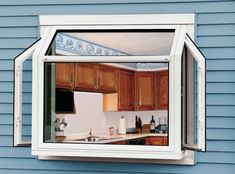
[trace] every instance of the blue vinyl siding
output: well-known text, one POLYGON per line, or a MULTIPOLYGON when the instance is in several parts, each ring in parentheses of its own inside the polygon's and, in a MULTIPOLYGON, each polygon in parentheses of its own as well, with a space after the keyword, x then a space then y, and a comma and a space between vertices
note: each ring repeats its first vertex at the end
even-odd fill
MULTIPOLYGON (((73 0, 67 1, 59 0, 55 1, 43 0, 30 1, 29 0, 0 1, 0 174, 10 173, 15 174, 57 174, 72 173, 88 174, 92 173, 99 174, 107 173, 114 174, 120 173, 131 174, 135 173, 176 174, 200 174, 198 173, 230 174, 235 173, 235 1, 229 0, 98 0, 94 1, 88 0, 73 0), (30 147, 12 147, 13 143, 13 65, 14 57, 16 56, 35 41, 38 36, 38 15, 57 14, 134 14, 137 13, 196 13, 197 19, 195 38, 198 46, 205 55, 207 59, 207 105, 206 109, 207 115, 207 153, 197 153, 198 164, 194 166, 161 165, 155 164, 140 164, 90 162, 68 161, 41 161, 32 156, 30 147)), ((24 82, 24 102, 23 107, 24 117, 23 122, 24 126, 23 133, 26 138, 30 138, 31 132, 31 81, 32 77, 31 70, 31 59, 25 63, 24 82)))

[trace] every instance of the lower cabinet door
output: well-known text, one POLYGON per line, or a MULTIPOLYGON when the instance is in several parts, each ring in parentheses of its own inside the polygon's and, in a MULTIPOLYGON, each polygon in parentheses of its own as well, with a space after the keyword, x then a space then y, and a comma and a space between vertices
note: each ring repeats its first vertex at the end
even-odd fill
POLYGON ((163 137, 151 137, 150 140, 151 144, 154 145, 163 145, 164 144, 163 139, 163 137))
POLYGON ((126 144, 126 141, 120 141, 112 143, 113 144, 126 144))
POLYGON ((147 137, 145 138, 146 144, 147 145, 159 145, 163 146, 168 145, 168 137, 147 137))

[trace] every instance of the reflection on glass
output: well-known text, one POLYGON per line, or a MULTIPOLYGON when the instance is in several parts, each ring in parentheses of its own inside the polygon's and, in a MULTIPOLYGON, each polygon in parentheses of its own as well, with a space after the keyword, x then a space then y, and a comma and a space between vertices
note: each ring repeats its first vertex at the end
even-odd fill
POLYGON ((168 94, 169 86, 168 63, 152 63, 138 62, 136 63, 45 63, 45 68, 44 119, 44 142, 71 143, 106 144, 139 145, 168 146, 168 102, 169 98, 168 94))
POLYGON ((57 32, 55 38, 52 43, 50 48, 47 53, 49 55, 63 55, 67 56, 71 55, 90 56, 119 56, 150 55, 154 56, 165 55, 169 55, 174 36, 174 30, 145 30, 117 31, 75 31, 73 32, 69 31, 57 32))

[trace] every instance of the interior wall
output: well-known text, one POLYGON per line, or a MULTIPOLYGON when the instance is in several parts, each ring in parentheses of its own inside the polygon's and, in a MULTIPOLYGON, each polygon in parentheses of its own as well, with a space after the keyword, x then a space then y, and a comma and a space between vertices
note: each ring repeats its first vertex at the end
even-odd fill
POLYGON ((156 111, 156 110, 154 111, 135 111, 117 112, 106 112, 105 111, 104 116, 106 119, 106 125, 108 128, 112 126, 113 127, 116 129, 118 129, 119 125, 119 120, 123 115, 126 120, 127 127, 128 129, 135 128, 135 118, 136 116, 140 117, 142 121, 142 125, 145 124, 150 124, 151 119, 153 114, 156 125, 160 124, 159 123, 159 118, 162 117, 167 117, 168 113, 166 110, 156 111))
POLYGON ((112 112, 103 112, 103 99, 102 94, 97 93, 81 92, 74 92, 74 100, 76 111, 76 113, 72 114, 57 114, 57 117, 64 117, 66 122, 68 123, 67 127, 64 130, 64 136, 76 134, 89 134, 91 127, 93 133, 108 133, 108 128, 113 127, 118 130, 119 124, 119 120, 123 115, 127 122, 127 128, 135 128, 135 116, 141 117, 142 121, 142 124, 149 124, 153 114, 157 126, 159 121, 159 117, 167 117, 168 111, 146 111, 112 112))
POLYGON ((93 132, 103 132, 105 129, 105 117, 103 116, 102 105, 102 94, 85 92, 74 92, 74 101, 76 112, 77 113, 71 114, 57 114, 57 117, 64 117, 66 122, 69 124, 67 126, 64 130, 64 135, 82 133, 89 133, 91 127, 93 132))

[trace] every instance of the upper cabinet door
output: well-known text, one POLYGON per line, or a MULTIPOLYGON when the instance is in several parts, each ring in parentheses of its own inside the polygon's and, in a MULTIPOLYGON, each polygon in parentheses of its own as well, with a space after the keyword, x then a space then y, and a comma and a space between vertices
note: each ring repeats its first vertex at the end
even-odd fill
POLYGON ((74 63, 56 63, 56 88, 62 88, 69 89, 73 89, 74 83, 74 63))
POLYGON ((135 73, 132 71, 124 70, 120 70, 119 73, 119 88, 118 92, 119 98, 118 105, 119 103, 119 108, 117 108, 121 111, 122 110, 128 110, 126 111, 134 110, 135 108, 135 97, 134 99, 135 93, 135 73))
POLYGON ((98 72, 97 85, 99 90, 105 92, 117 92, 118 80, 118 69, 114 67, 103 65, 98 65, 98 72))
POLYGON ((154 77, 154 73, 150 72, 137 72, 136 75, 136 98, 137 96, 136 103, 136 110, 143 110, 150 109, 150 110, 154 109, 155 103, 154 99, 155 97, 155 92, 154 77))
POLYGON ((156 73, 155 78, 155 82, 156 96, 155 101, 156 99, 156 109, 159 110, 168 110, 168 93, 169 89, 168 84, 168 70, 164 71, 160 71, 156 73))
POLYGON ((196 46, 190 37, 186 34, 185 40, 184 47, 182 55, 182 102, 183 100, 182 107, 182 144, 183 148, 188 149, 202 151, 206 151, 206 114, 205 110, 206 96, 206 92, 205 88, 206 82, 205 58, 198 48, 196 46))
POLYGON ((93 90, 95 91, 97 88, 97 66, 96 64, 88 63, 76 63, 75 68, 75 89, 86 90, 86 89, 93 90))

